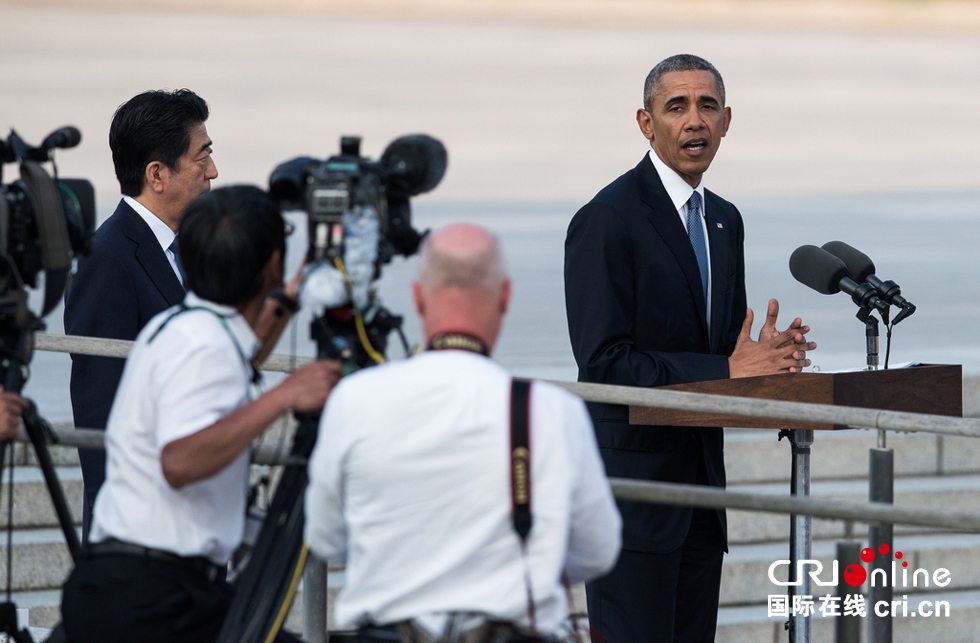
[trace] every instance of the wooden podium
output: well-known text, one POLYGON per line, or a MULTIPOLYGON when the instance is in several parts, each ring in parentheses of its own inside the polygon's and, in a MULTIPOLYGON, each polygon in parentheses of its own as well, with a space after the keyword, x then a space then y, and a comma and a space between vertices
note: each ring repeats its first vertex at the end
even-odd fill
MULTIPOLYGON (((799 373, 712 381, 661 387, 661 389, 742 397, 846 406, 962 417, 962 367, 957 365, 923 365, 900 369, 838 373, 799 373)), ((847 428, 841 426, 808 422, 631 406, 629 416, 630 425, 762 428, 788 430, 792 453, 790 493, 804 498, 810 493, 810 455, 814 431, 847 428)), ((884 431, 879 431, 879 449, 871 450, 871 500, 891 502, 893 495, 893 452, 884 449, 884 431)), ((812 517, 804 515, 790 515, 790 579, 794 580, 798 561, 812 558, 812 517)), ((810 643, 810 619, 797 613, 789 620, 789 636, 791 643, 810 643)), ((881 543, 892 544, 892 525, 873 525, 868 539, 881 543)), ((789 588, 792 594, 811 595, 811 578, 805 573, 799 586, 789 588)), ((880 598, 891 601, 891 588, 882 588, 880 598)))
MULTIPOLYGON (((838 373, 799 373, 701 382, 660 387, 661 389, 752 398, 870 408, 895 411, 913 412, 962 417, 962 367, 958 365, 923 365, 900 369, 838 373)), ((818 423, 630 406, 630 425, 722 427, 827 430, 846 428, 841 426, 818 423)))

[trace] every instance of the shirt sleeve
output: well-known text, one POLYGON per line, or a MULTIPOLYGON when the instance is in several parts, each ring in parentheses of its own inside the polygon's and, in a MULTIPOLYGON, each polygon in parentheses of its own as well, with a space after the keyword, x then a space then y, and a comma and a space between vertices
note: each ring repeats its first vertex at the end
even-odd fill
POLYGON ((157 366, 152 378, 157 390, 158 444, 161 449, 171 442, 188 436, 210 426, 239 408, 247 399, 248 379, 236 348, 225 342, 207 345, 184 334, 169 334, 164 332, 153 341, 166 343, 173 354, 157 366))
POLYGON ((580 473, 574 477, 574 487, 572 492, 570 528, 565 569, 569 582, 575 583, 592 579, 602 575, 611 569, 617 560, 621 546, 621 518, 615 503, 600 456, 592 424, 583 401, 576 399, 566 401, 568 410, 565 414, 567 431, 570 443, 571 466, 580 473))
POLYGON ((304 537, 311 551, 316 555, 332 564, 345 565, 347 552, 347 529, 344 517, 344 482, 343 463, 346 457, 346 445, 352 426, 344 411, 347 390, 342 383, 330 394, 321 420, 317 441, 311 456, 308 467, 309 482, 305 498, 305 511, 306 517, 304 537))

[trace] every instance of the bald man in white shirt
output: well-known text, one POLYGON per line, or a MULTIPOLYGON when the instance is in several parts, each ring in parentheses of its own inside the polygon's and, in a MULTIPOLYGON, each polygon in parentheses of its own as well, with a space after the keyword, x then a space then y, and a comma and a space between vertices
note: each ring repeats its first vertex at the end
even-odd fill
POLYGON ((434 233, 423 248, 418 281, 412 288, 429 350, 411 359, 362 371, 344 379, 331 396, 323 415, 319 440, 309 463, 310 481, 306 501, 306 540, 315 555, 346 566, 345 585, 337 598, 335 620, 339 627, 361 627, 361 641, 393 640, 396 631, 403 641, 438 639, 450 632, 467 632, 465 640, 547 641, 565 625, 569 607, 562 579, 573 583, 596 577, 612 567, 620 547, 620 519, 604 474, 589 417, 581 400, 550 384, 532 383, 522 435, 511 411, 513 378, 488 357, 499 334, 512 292, 495 238, 483 228, 458 223, 434 233), (510 486, 520 448, 512 449, 511 438, 529 435, 530 496, 523 499, 510 486), (520 534, 515 506, 530 508, 530 531, 520 534))

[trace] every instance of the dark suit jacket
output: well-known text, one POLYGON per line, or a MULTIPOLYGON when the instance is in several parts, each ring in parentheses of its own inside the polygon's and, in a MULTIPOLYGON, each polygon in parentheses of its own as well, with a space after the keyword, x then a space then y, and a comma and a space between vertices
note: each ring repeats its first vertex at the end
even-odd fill
MULTIPOLYGON (((72 278, 67 291, 64 319, 65 334, 129 340, 134 340, 141 329, 153 316, 182 301, 185 293, 163 250, 147 224, 125 201, 121 201, 116 210, 98 229, 91 254, 79 259, 77 272, 72 278)), ((75 427, 104 429, 125 363, 123 359, 72 354, 70 389, 75 427)), ((81 451, 80 455, 86 491, 86 507, 93 500, 105 477, 105 451, 81 451)))
MULTIPOLYGON (((636 167, 607 186, 573 216, 565 243, 565 294, 571 344, 582 381, 646 387, 728 378, 728 357, 733 350, 746 312, 742 219, 735 206, 706 190, 705 205, 711 262, 712 316, 709 333, 705 320, 705 304, 696 257, 686 231, 650 159, 646 155, 636 167)), ((608 476, 697 484, 701 459, 701 482, 724 488, 725 478, 722 428, 630 427, 626 406, 589 404, 608 476)), ((666 554, 682 544, 691 521, 692 509, 639 503, 619 503, 624 520, 623 548, 635 551, 666 554)), ((724 510, 718 512, 722 535, 727 539, 724 510)))

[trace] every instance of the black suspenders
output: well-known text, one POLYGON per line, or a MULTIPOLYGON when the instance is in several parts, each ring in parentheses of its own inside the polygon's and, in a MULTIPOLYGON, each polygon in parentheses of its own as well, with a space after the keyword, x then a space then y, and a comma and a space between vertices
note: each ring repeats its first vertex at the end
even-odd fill
POLYGON ((522 541, 526 541, 532 526, 531 501, 531 462, 529 449, 530 413, 530 382, 526 380, 513 379, 511 390, 511 489, 513 526, 522 541))

